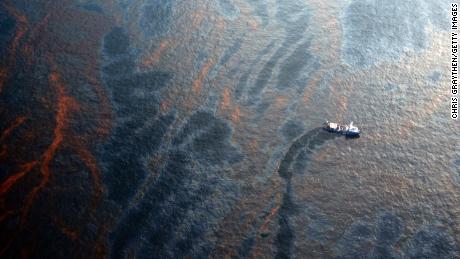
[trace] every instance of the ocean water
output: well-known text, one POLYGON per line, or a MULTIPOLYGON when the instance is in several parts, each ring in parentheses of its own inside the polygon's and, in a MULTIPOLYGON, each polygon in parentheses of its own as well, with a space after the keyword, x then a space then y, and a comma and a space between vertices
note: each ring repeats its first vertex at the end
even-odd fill
POLYGON ((100 1, 80 0, 44 1, 0 0, 0 237, 0 258, 79 258, 460 258, 460 159, 458 124, 450 118, 450 2, 430 0, 405 1, 383 0, 320 1, 316 0, 104 0, 100 1), (351 139, 325 132, 320 128, 324 120, 347 123, 352 120, 362 131, 361 138, 351 139))

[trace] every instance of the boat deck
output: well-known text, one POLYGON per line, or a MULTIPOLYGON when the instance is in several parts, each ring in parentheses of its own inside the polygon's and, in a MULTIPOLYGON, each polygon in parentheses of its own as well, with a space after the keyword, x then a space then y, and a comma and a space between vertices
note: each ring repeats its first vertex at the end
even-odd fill
POLYGON ((327 121, 324 125, 323 128, 328 131, 331 132, 342 134, 349 136, 355 136, 359 135, 360 132, 358 128, 354 126, 352 122, 348 125, 341 125, 337 123, 332 123, 327 121))

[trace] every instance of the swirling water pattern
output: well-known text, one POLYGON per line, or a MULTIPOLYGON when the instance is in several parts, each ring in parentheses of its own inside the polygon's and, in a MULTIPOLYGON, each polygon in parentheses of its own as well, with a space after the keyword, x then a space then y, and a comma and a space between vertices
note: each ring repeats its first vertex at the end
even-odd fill
POLYGON ((448 119, 449 49, 449 2, 432 0, 402 1, 350 0, 346 1, 292 0, 154 0, 82 0, 44 1, 7 0, 0 2, 0 236, 0 257, 65 258, 460 258, 460 179, 457 125, 448 119), (324 119, 354 122, 364 130, 361 139, 348 139, 327 133, 318 128, 324 119))

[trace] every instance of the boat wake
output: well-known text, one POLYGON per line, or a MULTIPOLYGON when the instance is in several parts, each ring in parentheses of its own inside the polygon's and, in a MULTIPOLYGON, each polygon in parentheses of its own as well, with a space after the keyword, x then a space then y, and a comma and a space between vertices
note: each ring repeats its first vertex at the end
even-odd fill
POLYGON ((296 169, 294 165, 301 159, 303 163, 308 162, 309 158, 316 148, 333 139, 340 136, 336 134, 330 134, 320 128, 316 128, 304 134, 293 142, 280 164, 278 171, 280 177, 284 179, 286 183, 286 190, 285 190, 279 212, 279 231, 276 238, 277 251, 276 258, 291 258, 291 253, 295 237, 290 221, 291 216, 296 213, 296 206, 292 199, 292 191, 291 178, 296 169))

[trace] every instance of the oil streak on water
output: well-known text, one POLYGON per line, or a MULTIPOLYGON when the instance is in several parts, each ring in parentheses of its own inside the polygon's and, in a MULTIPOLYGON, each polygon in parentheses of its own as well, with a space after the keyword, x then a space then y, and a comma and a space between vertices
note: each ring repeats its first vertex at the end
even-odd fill
POLYGON ((460 258, 460 154, 457 126, 449 117, 449 1, 419 0, 410 2, 365 0, 335 1, 303 0, 224 0, 188 1, 166 0, 45 1, 5 0, 0 3, 0 234, 0 257, 65 258, 207 258, 460 258), (322 131, 319 127, 325 119, 341 122, 353 121, 363 131, 360 139, 349 139, 322 131))

